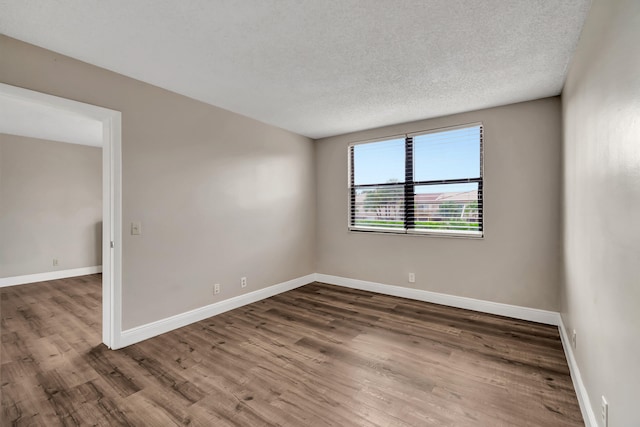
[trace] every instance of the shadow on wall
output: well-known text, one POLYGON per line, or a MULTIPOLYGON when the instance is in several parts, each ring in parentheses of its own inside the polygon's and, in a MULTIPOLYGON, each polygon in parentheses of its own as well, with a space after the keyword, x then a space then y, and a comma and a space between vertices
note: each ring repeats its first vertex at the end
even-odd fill
POLYGON ((103 225, 103 221, 99 221, 94 224, 95 240, 95 261, 93 265, 102 265, 102 253, 103 225))

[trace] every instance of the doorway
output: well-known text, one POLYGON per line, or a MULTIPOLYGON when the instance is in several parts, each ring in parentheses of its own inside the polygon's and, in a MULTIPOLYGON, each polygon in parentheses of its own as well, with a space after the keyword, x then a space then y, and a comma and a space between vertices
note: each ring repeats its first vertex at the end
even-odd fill
POLYGON ((102 226, 102 342, 110 348, 115 349, 120 348, 119 341, 121 333, 121 287, 122 243, 121 182, 121 113, 117 111, 17 87, 0 83, 0 96, 10 101, 26 102, 34 105, 72 114, 97 121, 102 124, 102 211, 103 215, 102 226))

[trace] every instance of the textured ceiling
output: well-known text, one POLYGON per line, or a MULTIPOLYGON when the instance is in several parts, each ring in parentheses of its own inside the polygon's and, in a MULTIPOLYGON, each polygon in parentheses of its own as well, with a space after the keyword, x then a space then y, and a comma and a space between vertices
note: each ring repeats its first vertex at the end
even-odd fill
POLYGON ((30 137, 61 142, 101 147, 103 143, 103 126, 101 122, 66 110, 10 96, 0 95, 0 133, 30 137))
POLYGON ((589 8, 591 0, 233 0, 69 0, 63 1, 21 0, 0 0, 0 31, 4 34, 313 138, 540 98, 560 94, 567 68, 589 8))

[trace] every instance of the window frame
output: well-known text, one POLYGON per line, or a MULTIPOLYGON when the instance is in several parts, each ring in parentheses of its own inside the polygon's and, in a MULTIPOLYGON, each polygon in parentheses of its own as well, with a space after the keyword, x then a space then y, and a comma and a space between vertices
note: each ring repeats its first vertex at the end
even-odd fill
POLYGON ((484 126, 482 122, 475 122, 458 125, 438 128, 421 131, 391 135, 378 138, 352 142, 348 144, 348 204, 347 227, 349 232, 362 233, 376 233, 402 235, 461 238, 472 239, 483 239, 485 235, 484 211, 485 206, 484 185, 484 126), (420 181, 414 181, 415 170, 414 147, 414 138, 419 136, 474 127, 480 127, 479 156, 479 177, 420 181), (480 207, 478 214, 479 231, 458 230, 415 229, 415 187, 420 186, 457 184, 465 184, 467 183, 478 183, 478 199, 480 207), (354 155, 354 147, 358 145, 395 140, 404 138, 405 154, 405 180, 399 183, 355 184, 354 155), (372 187, 402 186, 404 190, 404 227, 395 229, 371 226, 355 226, 356 211, 353 207, 356 195, 356 191, 360 188, 372 187))

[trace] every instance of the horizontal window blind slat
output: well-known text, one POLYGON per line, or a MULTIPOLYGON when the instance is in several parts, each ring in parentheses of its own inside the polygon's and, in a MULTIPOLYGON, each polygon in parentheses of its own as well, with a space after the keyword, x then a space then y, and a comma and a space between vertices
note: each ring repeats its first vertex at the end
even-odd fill
POLYGON ((373 226, 387 228, 404 228, 404 185, 396 185, 394 186, 381 186, 373 188, 369 187, 365 189, 356 188, 355 195, 355 200, 352 200, 352 207, 355 211, 355 218, 353 226, 373 226))
POLYGON ((371 231, 381 231, 428 233, 477 236, 483 235, 483 215, 482 143, 483 131, 481 124, 452 130, 415 135, 402 140, 398 139, 359 144, 350 146, 350 228, 371 231), (399 159, 403 156, 403 168, 398 168, 399 159))

